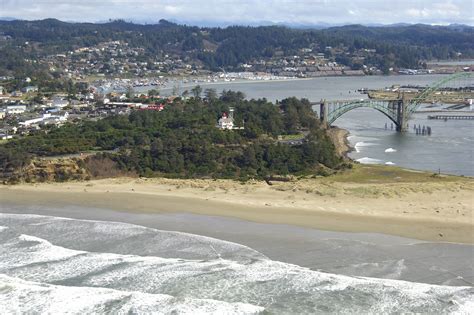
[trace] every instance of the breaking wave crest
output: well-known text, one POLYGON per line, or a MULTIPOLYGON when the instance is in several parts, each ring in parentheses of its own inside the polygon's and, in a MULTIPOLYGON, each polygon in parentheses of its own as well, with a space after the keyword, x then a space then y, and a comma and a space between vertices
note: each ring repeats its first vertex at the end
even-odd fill
POLYGON ((246 246, 185 233, 168 232, 122 223, 76 220, 41 216, 0 214, 0 225, 9 227, 0 231, 0 304, 10 312, 91 313, 99 312, 164 313, 176 313, 257 314, 262 312, 303 314, 327 312, 334 313, 443 313, 473 311, 474 288, 441 286, 393 280, 343 276, 315 271, 295 265, 273 261, 246 246))
POLYGON ((379 144, 375 143, 368 142, 360 141, 362 142, 357 142, 354 146, 355 149, 358 154, 359 152, 360 154, 362 146, 363 147, 376 146, 379 144))
POLYGON ((85 287, 62 286, 21 280, 0 274, 0 301, 4 313, 29 313, 33 310, 37 313, 60 314, 64 313, 85 314, 93 314, 102 313, 111 314, 115 313, 122 314, 135 314, 140 313, 155 314, 258 314, 265 310, 261 307, 242 303, 228 303, 214 300, 196 299, 182 299, 162 294, 149 294, 138 292, 126 292, 112 289, 85 287))
POLYGON ((382 160, 366 157, 362 157, 364 158, 357 159, 356 161, 362 164, 380 164, 384 162, 382 160))

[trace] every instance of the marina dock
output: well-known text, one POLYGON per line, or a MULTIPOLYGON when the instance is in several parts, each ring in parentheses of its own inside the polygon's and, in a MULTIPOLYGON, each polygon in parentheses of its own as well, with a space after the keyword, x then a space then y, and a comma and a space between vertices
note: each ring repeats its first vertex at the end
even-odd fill
POLYGON ((428 119, 445 120, 474 120, 474 115, 428 115, 428 119))

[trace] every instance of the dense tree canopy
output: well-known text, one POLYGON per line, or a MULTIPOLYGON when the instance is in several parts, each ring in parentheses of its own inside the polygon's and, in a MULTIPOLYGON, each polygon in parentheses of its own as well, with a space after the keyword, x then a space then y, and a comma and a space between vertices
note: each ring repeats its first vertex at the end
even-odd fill
POLYGON ((303 174, 315 172, 320 164, 333 168, 339 167, 341 161, 325 131, 321 129, 308 101, 294 98, 283 100, 278 106, 268 102, 264 99, 245 101, 241 92, 225 91, 220 98, 192 98, 185 102, 178 100, 161 112, 153 111, 134 111, 128 116, 114 116, 95 122, 85 122, 76 125, 70 124, 50 131, 7 142, 0 146, 0 168, 5 172, 26 165, 31 157, 38 156, 49 156, 75 153, 92 150, 104 152, 123 169, 135 172, 143 176, 163 175, 185 177, 199 177, 206 176, 232 178, 264 177, 270 175, 303 174), (239 126, 244 126, 244 130, 221 130, 216 127, 217 120, 223 113, 228 111, 229 105, 235 108, 235 123, 239 126), (304 133, 307 139, 296 145, 291 145, 277 141, 277 135, 294 133, 304 133))

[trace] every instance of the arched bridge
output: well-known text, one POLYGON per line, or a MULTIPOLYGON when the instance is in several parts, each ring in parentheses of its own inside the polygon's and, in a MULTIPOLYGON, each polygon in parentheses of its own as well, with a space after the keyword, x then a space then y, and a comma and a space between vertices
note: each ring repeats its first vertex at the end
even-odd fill
POLYGON ((455 80, 474 77, 474 73, 470 72, 461 72, 442 79, 442 80, 436 82, 421 93, 411 100, 407 101, 404 96, 394 100, 372 100, 374 99, 360 100, 336 101, 327 102, 323 100, 320 104, 320 118, 323 123, 330 125, 336 121, 340 117, 351 110, 362 107, 375 109, 383 114, 391 120, 395 124, 397 132, 406 130, 407 121, 411 116, 427 98, 440 89, 445 84, 455 80))

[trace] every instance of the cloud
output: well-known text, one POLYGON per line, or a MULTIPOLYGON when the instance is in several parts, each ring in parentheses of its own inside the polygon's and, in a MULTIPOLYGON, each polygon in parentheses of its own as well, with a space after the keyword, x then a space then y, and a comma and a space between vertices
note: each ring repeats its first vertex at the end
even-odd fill
MULTIPOLYGON (((452 19, 457 19, 462 18, 461 7, 454 4, 450 2, 444 3, 435 3, 431 6, 427 7, 423 7, 422 9, 417 9, 411 8, 406 10, 406 15, 416 18, 421 18, 422 20, 431 19, 441 21, 446 21, 452 19)), ((472 7, 470 12, 471 12, 470 16, 472 16, 472 7)))
POLYGON ((376 23, 386 24, 402 22, 411 23, 425 23, 438 24, 455 23, 474 24, 473 5, 473 0, 397 0, 389 1, 367 0, 214 0, 82 0, 0 0, 0 16, 10 16, 25 19, 32 19, 55 18, 63 20, 86 21, 102 21, 119 18, 137 21, 157 21, 162 18, 195 23, 206 21, 224 24, 250 24, 264 21, 275 23, 315 24, 322 22, 336 24, 359 23, 365 24, 376 23))

